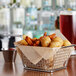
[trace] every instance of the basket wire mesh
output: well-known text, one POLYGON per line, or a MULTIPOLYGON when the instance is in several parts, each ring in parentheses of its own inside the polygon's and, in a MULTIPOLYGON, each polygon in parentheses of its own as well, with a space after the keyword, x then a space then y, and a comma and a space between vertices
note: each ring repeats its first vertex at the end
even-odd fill
POLYGON ((22 60, 23 65, 26 70, 31 70, 45 72, 52 72, 57 71, 63 69, 67 67, 68 60, 70 56, 71 51, 72 51, 71 47, 69 47, 67 48, 59 49, 53 58, 53 61, 50 61, 50 59, 46 61, 46 60, 43 59, 40 61, 35 65, 28 60, 27 58, 22 52, 18 47, 17 50, 22 60))

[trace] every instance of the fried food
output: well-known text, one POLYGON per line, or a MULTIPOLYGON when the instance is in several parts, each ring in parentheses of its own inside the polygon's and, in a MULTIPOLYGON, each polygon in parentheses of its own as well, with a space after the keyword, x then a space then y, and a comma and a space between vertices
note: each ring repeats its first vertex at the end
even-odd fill
POLYGON ((45 31, 44 36, 47 36, 47 32, 46 33, 45 31))
POLYGON ((26 39, 26 35, 23 35, 23 39, 25 40, 26 39))
POLYGON ((63 46, 68 46, 72 44, 68 41, 68 40, 64 40, 63 42, 63 46))
POLYGON ((56 36, 55 32, 54 34, 48 36, 52 39, 56 37, 56 36))
POLYGON ((24 40, 19 41, 18 43, 26 46, 27 45, 29 44, 24 40))
POLYGON ((51 40, 54 42, 60 42, 61 45, 63 45, 63 41, 60 37, 56 37, 51 40))
POLYGON ((45 32, 44 35, 39 38, 40 39, 35 38, 31 39, 31 38, 25 35, 23 35, 23 39, 25 39, 18 42, 16 42, 22 45, 36 46, 49 47, 54 48, 55 47, 68 46, 72 44, 67 40, 63 40, 59 37, 57 37, 55 33, 51 35, 48 35, 47 37, 47 32, 45 32))
POLYGON ((39 39, 36 38, 33 38, 32 41, 34 42, 39 39))
POLYGON ((42 46, 45 47, 49 46, 50 42, 51 44, 51 39, 47 36, 45 37, 43 37, 40 39, 41 43, 42 46))
POLYGON ((32 45, 35 46, 39 46, 40 45, 40 41, 39 40, 37 41, 32 45))
POLYGON ((45 36, 42 36, 38 39, 40 40, 45 36))
POLYGON ((26 39, 25 39, 27 43, 31 46, 33 45, 33 43, 30 37, 26 36, 26 39))
POLYGON ((56 47, 61 47, 63 45, 63 41, 60 37, 56 37, 52 39, 52 42, 51 42, 49 47, 53 48, 56 47))
POLYGON ((53 48, 56 47, 61 47, 62 46, 60 42, 56 42, 52 41, 49 47, 53 48))

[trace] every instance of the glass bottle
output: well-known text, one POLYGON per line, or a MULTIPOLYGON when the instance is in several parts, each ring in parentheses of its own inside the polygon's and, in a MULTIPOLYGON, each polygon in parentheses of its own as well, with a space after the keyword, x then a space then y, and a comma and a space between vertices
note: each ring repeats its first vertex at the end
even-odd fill
POLYGON ((40 22, 41 20, 40 25, 42 26, 42 30, 54 30, 55 28, 54 24, 55 26, 55 15, 53 10, 52 10, 50 5, 49 4, 49 0, 43 0, 42 6, 43 6, 41 11, 40 14, 40 22))
POLYGON ((21 0, 20 3, 22 6, 27 8, 28 7, 31 5, 31 0, 21 0))
POLYGON ((47 0, 42 0, 42 9, 45 10, 50 10, 51 5, 52 1, 50 0, 51 1, 47 0))
POLYGON ((68 4, 69 2, 68 7, 68 8, 74 11, 76 11, 76 0, 68 0, 68 4))
MULTIPOLYGON (((14 22, 12 32, 12 34, 17 35, 23 35, 23 27, 21 22, 14 22)), ((19 41, 23 38, 21 37, 16 37, 15 40, 17 41, 19 41)))
POLYGON ((56 0, 56 9, 59 10, 63 10, 65 7, 65 0, 56 0))
POLYGON ((26 9, 25 22, 27 31, 28 30, 35 30, 36 29, 37 21, 37 9, 34 4, 35 3, 31 3, 31 6, 27 7, 26 9))
POLYGON ((14 22, 13 27, 13 31, 12 29, 13 34, 18 35, 22 35, 23 34, 23 30, 22 23, 20 22, 14 22))

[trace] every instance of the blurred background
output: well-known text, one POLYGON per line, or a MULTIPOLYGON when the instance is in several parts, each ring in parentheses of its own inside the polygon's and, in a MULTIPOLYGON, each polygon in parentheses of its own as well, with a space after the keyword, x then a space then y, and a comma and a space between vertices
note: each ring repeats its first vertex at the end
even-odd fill
MULTIPOLYGON (((13 35, 21 35, 25 34, 31 37, 31 38, 35 37, 38 38, 43 35, 44 32, 47 32, 48 35, 53 33, 53 31, 54 33, 56 29, 59 29, 59 22, 60 12, 65 10, 72 11, 76 11, 76 0, 0 0, 0 37, 1 41, 3 41, 2 45, 5 45, 5 41, 7 44, 10 39, 11 42, 12 38, 14 41, 14 37, 16 41, 20 40, 21 38, 20 36, 20 38, 16 36, 16 39, 15 36, 11 37, 10 35, 12 34, 13 35)), ((7 48, 7 46, 2 46, 5 48, 7 48)), ((11 43, 10 41, 9 43, 11 43)), ((11 46, 13 46, 12 44, 11 46)))

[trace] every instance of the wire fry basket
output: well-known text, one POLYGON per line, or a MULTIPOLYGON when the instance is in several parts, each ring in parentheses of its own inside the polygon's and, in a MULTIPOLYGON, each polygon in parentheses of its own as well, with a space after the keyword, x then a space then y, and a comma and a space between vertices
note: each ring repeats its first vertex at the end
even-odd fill
MULTIPOLYGON (((58 50, 54 56, 52 57, 54 58, 50 58, 47 60, 43 59, 39 61, 36 65, 30 62, 27 58, 17 46, 17 51, 19 54, 21 58, 24 68, 28 70, 31 70, 45 72, 53 72, 58 70, 63 69, 67 67, 68 60, 72 51, 73 51, 73 47, 69 47, 58 49, 58 50)), ((25 45, 25 47, 26 47, 26 46, 25 45)))

